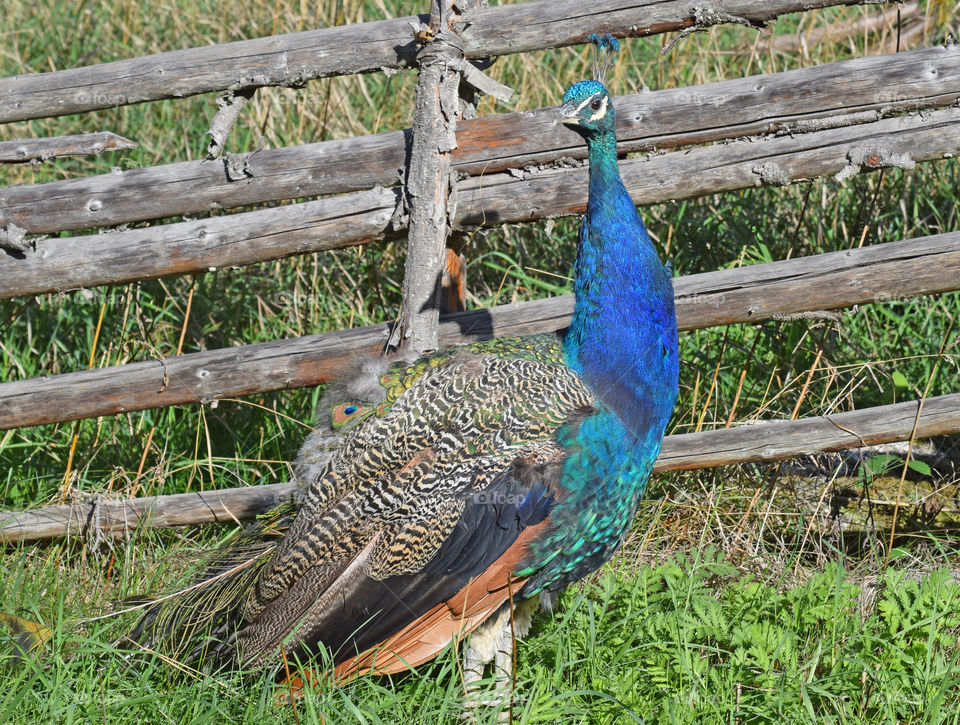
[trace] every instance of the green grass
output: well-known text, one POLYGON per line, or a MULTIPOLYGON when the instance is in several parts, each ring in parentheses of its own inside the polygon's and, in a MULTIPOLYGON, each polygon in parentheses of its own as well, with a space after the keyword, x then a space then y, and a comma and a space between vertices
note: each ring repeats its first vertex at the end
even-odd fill
MULTIPOLYGON (((565 592, 555 617, 542 617, 518 652, 516 722, 651 723, 743 722, 956 722, 960 708, 960 664, 957 659, 960 630, 960 585, 945 567, 918 576, 893 568, 882 576, 858 580, 834 561, 799 584, 741 571, 710 545, 702 550, 638 569, 610 566, 588 585, 565 592)), ((364 678, 342 688, 310 689, 294 710, 272 704, 278 688, 262 676, 184 674, 149 656, 131 663, 107 644, 116 628, 105 622, 89 623, 79 635, 67 616, 68 603, 55 593, 57 634, 45 659, 21 661, 7 668, 0 697, 0 719, 11 722, 209 722, 273 722, 458 723, 461 715, 461 676, 450 651, 417 672, 394 678, 364 678)), ((21 567, 11 573, 13 582, 32 576, 21 567)), ((479 716, 493 723, 494 711, 479 716)))
MULTIPOLYGON (((955 722, 959 708, 955 569, 957 537, 951 531, 901 537, 891 553, 879 528, 853 551, 843 534, 812 527, 809 509, 785 506, 775 495, 791 484, 774 468, 748 468, 659 476, 623 554, 592 580, 564 595, 555 615, 538 617, 534 635, 519 648, 517 722, 955 722)), ((0 665, 0 721, 65 722, 459 722, 462 685, 451 656, 404 678, 361 680, 341 690, 313 690, 295 711, 272 705, 274 686, 261 678, 223 679, 178 671, 157 660, 131 668, 109 645, 133 617, 86 621, 117 610, 124 598, 174 583, 200 549, 226 533, 208 528, 177 531, 137 531, 124 540, 60 542, 6 549, 0 556, 0 610, 53 625, 54 643, 43 659, 0 665)), ((395 242, 123 287, 0 302, 0 380, 10 381, 392 320, 399 309, 404 245, 395 242)), ((797 321, 696 331, 681 336, 681 396, 671 430, 703 430, 736 422, 852 409, 960 390, 960 294, 865 305, 831 323, 797 321)), ((0 508, 15 509, 99 496, 117 498, 279 481, 307 429, 319 390, 300 390, 12 431, 0 432, 0 508)), ((830 178, 795 187, 754 189, 642 209, 662 253, 682 275, 958 229, 958 163, 947 160, 838 182, 830 178)), ((202 3, 65 2, 10 0, 0 32, 0 76, 72 67, 160 51, 423 11, 424 2, 202 3)), ((766 37, 741 26, 691 36, 661 59, 662 37, 629 41, 609 83, 616 93, 695 84, 892 51, 896 33, 843 33, 844 26, 877 8, 841 8, 783 18, 775 27, 776 36, 832 26, 841 36, 791 52, 770 51, 766 37)), ((321 80, 300 89, 263 89, 253 98, 228 141, 228 151, 250 151, 262 138, 272 147, 397 129, 410 123, 415 77, 405 73, 321 80)), ((0 126, 0 140, 108 129, 138 141, 142 148, 128 154, 1 169, 0 184, 32 183, 201 157, 214 99, 208 96, 0 126)), ((476 307, 565 293, 575 250, 576 218, 484 230, 467 239, 470 305, 476 307)), ((481 115, 550 105, 589 68, 583 48, 500 58, 490 72, 518 91, 509 107, 483 101, 481 115)), ((922 4, 935 21, 921 45, 940 41, 956 23, 943 2, 922 4)), ((955 480, 934 482, 948 502, 955 480)))

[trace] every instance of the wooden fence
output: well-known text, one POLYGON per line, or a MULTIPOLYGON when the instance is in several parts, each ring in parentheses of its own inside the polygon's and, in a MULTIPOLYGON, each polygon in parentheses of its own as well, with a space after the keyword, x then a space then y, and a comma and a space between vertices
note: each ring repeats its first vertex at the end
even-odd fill
MULTIPOLYGON (((435 292, 439 253, 449 231, 581 213, 586 205, 585 147, 553 124, 554 108, 463 121, 439 106, 443 91, 466 83, 496 95, 508 92, 463 60, 582 43, 593 32, 635 37, 731 22, 759 27, 780 15, 829 6, 862 4, 865 0, 717 0, 703 3, 548 0, 491 8, 478 1, 435 2, 431 14, 179 51, 76 69, 0 79, 0 123, 218 91, 224 94, 208 159, 0 190, 0 299, 194 273, 409 235, 405 309, 422 310, 435 292), (216 158, 235 114, 260 86, 295 86, 320 77, 416 66, 422 68, 414 129, 216 158), (228 209, 309 196, 327 196, 316 201, 68 239, 34 237, 228 209), (406 185, 397 186, 397 169, 405 169, 406 185)), ((648 204, 764 185, 782 185, 832 175, 842 179, 873 169, 900 167, 960 155, 960 47, 945 46, 864 58, 780 73, 616 98, 620 151, 687 149, 621 162, 622 176, 636 204, 648 204)), ((380 351, 398 331, 382 325, 0 384, 0 430, 312 385, 330 380, 360 352, 380 351)), ((960 232, 674 279, 681 330, 762 320, 960 289, 960 232)), ((857 412, 668 437, 656 468, 663 471, 769 459, 960 431, 960 394, 857 412)), ((291 484, 0 514, 0 540, 29 540, 81 530, 95 517, 100 530, 119 530, 137 524, 148 510, 156 526, 250 517, 289 491, 291 484)), ((556 330, 565 326, 573 304, 569 296, 444 316, 406 314, 411 343, 421 349, 504 335, 556 330)), ((132 143, 111 133, 0 143, 0 164, 127 148, 132 143)))

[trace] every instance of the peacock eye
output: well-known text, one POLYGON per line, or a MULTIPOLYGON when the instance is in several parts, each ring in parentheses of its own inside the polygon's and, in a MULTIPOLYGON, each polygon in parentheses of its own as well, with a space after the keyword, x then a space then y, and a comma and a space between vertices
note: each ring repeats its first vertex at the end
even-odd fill
POLYGON ((602 105, 602 102, 600 98, 596 98, 590 105, 590 108, 594 111, 599 111, 602 105))

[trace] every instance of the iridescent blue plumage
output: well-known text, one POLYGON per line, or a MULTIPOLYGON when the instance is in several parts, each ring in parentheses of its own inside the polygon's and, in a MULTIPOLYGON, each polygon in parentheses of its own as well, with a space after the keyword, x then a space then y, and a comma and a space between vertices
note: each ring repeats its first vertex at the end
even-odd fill
POLYGON ((551 530, 534 542, 520 575, 533 575, 527 592, 558 589, 597 568, 613 554, 628 529, 644 491, 677 395, 678 377, 677 330, 671 280, 620 177, 616 154, 615 115, 610 95, 599 80, 580 81, 566 92, 558 119, 576 131, 587 141, 590 167, 588 209, 581 225, 574 279, 576 301, 572 322, 563 340, 564 361, 582 376, 602 408, 567 434, 567 443, 574 452, 565 461, 560 487, 566 492, 551 514, 551 530))

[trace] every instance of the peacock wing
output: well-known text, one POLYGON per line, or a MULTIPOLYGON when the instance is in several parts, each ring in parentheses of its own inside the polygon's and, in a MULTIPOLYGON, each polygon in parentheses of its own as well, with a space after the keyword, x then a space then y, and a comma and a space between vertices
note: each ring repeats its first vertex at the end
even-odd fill
POLYGON ((237 636, 243 662, 256 663, 272 659, 283 640, 289 653, 306 656, 322 643, 336 653, 337 662, 345 662, 412 627, 447 633, 433 638, 449 642, 451 629, 480 622, 507 598, 513 565, 522 556, 533 530, 547 519, 555 496, 558 472, 567 451, 557 441, 557 432, 593 409, 591 396, 576 374, 553 359, 537 359, 536 353, 514 359, 497 352, 461 352, 427 364, 384 410, 347 433, 322 474, 307 489, 301 509, 290 530, 256 580, 244 608, 243 624, 237 636), (482 579, 473 594, 464 593, 482 579))

